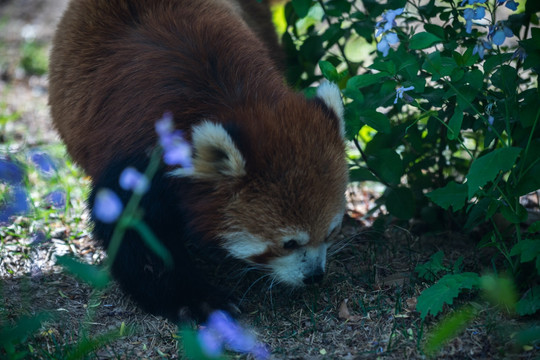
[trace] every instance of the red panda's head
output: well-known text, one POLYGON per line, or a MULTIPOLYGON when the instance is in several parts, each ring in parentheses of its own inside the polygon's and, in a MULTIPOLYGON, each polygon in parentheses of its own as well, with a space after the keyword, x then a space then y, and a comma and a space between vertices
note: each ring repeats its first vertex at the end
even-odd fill
POLYGON ((234 113, 234 122, 221 119, 218 123, 208 120, 195 125, 192 130, 194 172, 190 175, 193 180, 209 184, 214 198, 225 202, 215 206, 220 213, 219 222, 216 226, 215 236, 230 255, 270 272, 276 282, 297 286, 321 280, 325 272, 327 251, 340 227, 345 208, 345 192, 348 176, 344 147, 343 108, 339 91, 334 84, 325 83, 318 88, 317 99, 307 100, 299 95, 285 97, 270 106, 266 105, 246 106, 234 113))

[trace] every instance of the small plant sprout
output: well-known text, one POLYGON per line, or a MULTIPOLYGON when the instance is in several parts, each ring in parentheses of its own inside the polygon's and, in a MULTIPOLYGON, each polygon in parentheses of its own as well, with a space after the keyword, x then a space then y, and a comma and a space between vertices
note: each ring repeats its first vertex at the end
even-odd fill
POLYGON ((112 223, 116 221, 122 212, 123 208, 122 202, 115 192, 109 189, 104 188, 99 190, 96 195, 94 206, 94 211, 96 218, 105 223, 112 223))

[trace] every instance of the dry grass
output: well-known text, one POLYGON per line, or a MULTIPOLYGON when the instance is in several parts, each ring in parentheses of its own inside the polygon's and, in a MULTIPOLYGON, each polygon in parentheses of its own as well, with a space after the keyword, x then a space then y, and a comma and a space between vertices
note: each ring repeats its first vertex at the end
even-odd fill
MULTIPOLYGON (((477 251, 474 245, 477 241, 458 233, 440 233, 418 236, 387 223, 384 234, 366 226, 370 221, 362 222, 349 219, 342 230, 343 249, 330 258, 328 275, 323 285, 293 292, 279 287, 270 287, 264 280, 258 281, 260 274, 250 273, 240 278, 224 279, 224 287, 234 289, 243 313, 240 320, 253 328, 261 340, 269 345, 275 359, 352 359, 375 358, 397 359, 424 358, 421 345, 434 322, 430 317, 424 324, 415 310, 417 296, 427 285, 416 280, 413 268, 438 250, 444 250, 449 264, 464 255, 466 269, 478 270, 491 255, 477 251)), ((55 255, 71 254, 88 263, 94 264, 102 262, 103 254, 90 239, 83 204, 85 179, 69 165, 62 175, 68 186, 73 186, 70 210, 62 215, 49 210, 42 218, 18 218, 11 226, 0 227, 0 285, 0 325, 9 326, 21 316, 47 311, 54 316, 22 348, 31 350, 35 358, 64 358, 73 351, 79 340, 124 329, 124 336, 91 352, 90 359, 179 358, 177 327, 165 320, 143 313, 113 285, 103 291, 97 291, 67 274, 54 264, 55 255)), ((54 20, 60 15, 66 0, 0 1, 0 18, 3 22, 0 34, 0 53, 4 59, 1 63, 0 102, 6 104, 5 112, 21 114, 18 120, 5 126, 0 151, 22 153, 30 148, 58 143, 58 139, 51 127, 46 104, 46 77, 29 76, 17 70, 22 29, 27 22, 32 24, 39 40, 47 46, 50 42, 54 20)), ((482 316, 442 350, 437 357, 446 359, 534 358, 539 352, 508 347, 509 329, 519 325, 480 302, 482 316)), ((365 206, 373 202, 373 192, 355 188, 350 198, 351 214, 355 216, 366 212, 365 206)))

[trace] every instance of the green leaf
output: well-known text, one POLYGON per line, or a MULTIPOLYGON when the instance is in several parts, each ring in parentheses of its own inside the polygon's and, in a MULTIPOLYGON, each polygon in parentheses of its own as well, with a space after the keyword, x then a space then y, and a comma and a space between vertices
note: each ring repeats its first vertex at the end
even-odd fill
POLYGON ((400 181, 403 174, 403 165, 400 157, 393 149, 380 149, 375 151, 367 156, 367 164, 375 173, 375 175, 384 181, 390 184, 398 184, 400 181))
POLYGON ((522 299, 517 302, 516 309, 517 313, 522 316, 535 314, 540 308, 540 286, 537 285, 528 291, 522 299))
POLYGON ((501 206, 500 211, 501 209, 501 213, 505 219, 511 223, 516 224, 518 224, 526 222, 528 215, 528 214, 527 210, 519 203, 515 205, 517 209, 513 210, 508 206, 506 205, 501 206))
POLYGON ((59 264, 71 273, 76 276, 83 281, 89 284, 98 289, 106 288, 110 281, 110 277, 108 271, 101 267, 80 262, 71 257, 65 255, 57 257, 57 263, 59 264))
POLYGON ((381 59, 377 58, 373 64, 369 66, 370 69, 377 70, 381 72, 384 72, 393 76, 394 75, 396 74, 396 66, 394 62, 392 61, 382 61, 381 59))
POLYGON ((539 221, 535 221, 535 222, 531 224, 527 230, 527 232, 532 234, 540 231, 540 219, 539 221))
POLYGON ((0 349, 13 346, 25 342, 27 338, 41 327, 42 323, 51 319, 52 315, 46 312, 42 312, 31 316, 24 316, 18 319, 14 326, 4 326, 3 322, 0 327, 0 349))
POLYGON ((386 115, 379 112, 375 110, 365 110, 359 113, 359 118, 360 116, 360 121, 376 130, 376 131, 384 133, 391 133, 391 126, 390 121, 386 115))
POLYGON ((349 173, 349 180, 352 182, 375 181, 378 181, 377 177, 372 174, 368 169, 360 167, 357 168, 351 169, 349 173))
POLYGON ((480 277, 475 273, 467 272, 460 274, 447 274, 435 284, 423 291, 417 299, 417 303, 416 310, 420 312, 421 317, 424 321, 427 315, 431 315, 436 316, 442 311, 444 304, 452 304, 454 299, 461 293, 463 289, 467 289, 478 288, 480 277))
POLYGON ((477 311, 470 306, 468 306, 450 315, 440 322, 435 329, 431 331, 430 335, 424 347, 425 354, 433 355, 447 342, 463 331, 467 326, 477 315, 477 311))
POLYGON ((382 73, 368 73, 366 74, 354 76, 349 79, 347 83, 347 88, 355 89, 359 89, 378 83, 382 83, 381 79, 389 76, 388 74, 382 73))
POLYGON ((438 36, 429 32, 422 32, 414 35, 410 38, 409 48, 413 50, 418 50, 427 48, 438 42, 440 42, 443 40, 438 36))
POLYGON ((309 0, 292 0, 292 5, 295 12, 297 14, 299 18, 303 18, 307 15, 313 1, 309 0))
POLYGON ((463 112, 460 108, 456 108, 453 115, 452 116, 449 121, 448 125, 450 129, 447 132, 447 136, 449 140, 453 140, 457 138, 458 138, 461 128, 463 120, 463 112))
POLYGON ((540 189, 540 161, 538 161, 523 174, 522 174, 521 178, 516 185, 513 193, 517 196, 522 196, 537 190, 540 189))
POLYGON ((438 25, 430 24, 425 24, 424 27, 425 30, 432 34, 441 39, 445 39, 445 35, 444 28, 438 25))
POLYGON ((454 212, 462 209, 465 204, 467 200, 467 184, 458 184, 451 180, 445 187, 434 190, 426 194, 427 197, 436 204, 446 210, 451 206, 454 212))
POLYGON ((540 239, 524 239, 515 244, 511 250, 510 255, 513 256, 520 256, 520 262, 522 263, 529 262, 536 259, 540 254, 540 239))
POLYGON ((480 280, 480 287, 482 290, 483 297, 498 307, 503 311, 512 313, 515 310, 518 296, 515 287, 514 281, 511 279, 506 277, 493 274, 489 274, 481 277, 480 280))
POLYGON ((517 71, 514 67, 507 65, 503 65, 495 71, 495 73, 491 77, 491 81, 494 86, 502 90, 508 97, 515 95, 517 83, 518 76, 517 75, 517 71))
POLYGON ((439 272, 449 270, 443 264, 444 252, 441 250, 431 256, 429 261, 425 262, 427 263, 417 265, 414 272, 417 272, 420 278, 424 279, 431 282, 435 280, 439 272))
POLYGON ((472 163, 469 172, 466 177, 468 186, 468 196, 470 200, 473 197, 479 188, 483 186, 490 181, 493 181, 500 172, 508 171, 514 166, 522 148, 512 147, 508 147, 497 149, 478 158, 472 163))
POLYGON ((441 57, 441 54, 438 52, 433 52, 427 56, 421 68, 433 75, 432 76, 432 80, 435 81, 439 80, 442 77, 451 75, 456 66, 454 59, 449 57, 441 57))
POLYGON ((337 69, 329 62, 324 60, 320 60, 322 61, 319 61, 319 66, 324 77, 332 82, 335 82, 339 81, 339 75, 337 69))
POLYGON ((395 188, 391 188, 388 192, 385 203, 386 207, 390 214, 400 219, 407 220, 412 218, 415 214, 416 209, 416 205, 413 193, 409 188, 403 187, 397 187, 395 188))

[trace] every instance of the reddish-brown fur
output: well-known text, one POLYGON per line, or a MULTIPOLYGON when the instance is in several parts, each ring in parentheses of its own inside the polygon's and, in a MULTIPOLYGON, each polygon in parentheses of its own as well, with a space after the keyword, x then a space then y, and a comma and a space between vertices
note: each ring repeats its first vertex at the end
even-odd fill
MULTIPOLYGON (((172 201, 182 202, 182 215, 190 218, 189 223, 165 234, 183 236, 187 227, 200 238, 213 241, 230 228, 241 228, 273 241, 276 230, 290 225, 299 226, 310 235, 310 245, 323 243, 331 219, 342 210, 347 174, 340 125, 335 113, 321 101, 308 100, 286 87, 281 71, 281 58, 266 2, 251 0, 72 0, 59 25, 50 60, 50 101, 53 120, 73 159, 94 179, 100 179, 113 161, 127 157, 144 158, 156 144, 155 123, 167 110, 173 114, 176 128, 184 130, 189 140, 192 126, 205 120, 224 125, 245 160, 245 176, 232 179, 217 177, 213 180, 165 179, 172 201)), ((279 243, 260 256, 260 262, 289 253, 279 243)))

